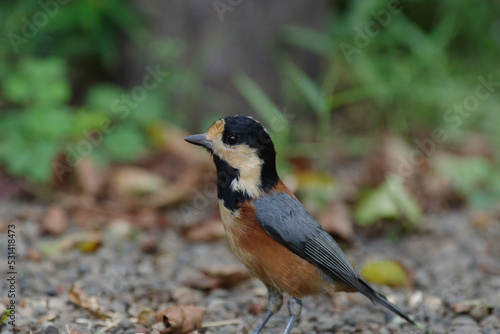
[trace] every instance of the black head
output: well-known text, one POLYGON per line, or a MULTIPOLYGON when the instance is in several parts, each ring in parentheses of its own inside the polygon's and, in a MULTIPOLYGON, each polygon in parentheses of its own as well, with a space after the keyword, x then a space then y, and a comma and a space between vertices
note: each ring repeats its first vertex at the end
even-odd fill
POLYGON ((225 123, 223 132, 222 133, 222 142, 227 145, 232 146, 243 144, 253 148, 257 149, 259 156, 263 159, 270 158, 275 159, 275 155, 276 155, 273 143, 268 133, 261 123, 248 116, 240 115, 235 116, 229 116, 222 119, 225 123))
MULTIPOLYGON (((223 174, 229 175, 230 188, 235 191, 240 191, 247 194, 251 197, 255 197, 273 187, 279 181, 275 166, 276 154, 272 140, 266 130, 259 122, 248 116, 240 115, 236 116, 229 116, 218 120, 208 129, 208 133, 186 137, 185 140, 193 144, 206 147, 213 155, 218 171, 218 175, 223 174)), ((222 182, 219 178, 218 183, 222 182)))

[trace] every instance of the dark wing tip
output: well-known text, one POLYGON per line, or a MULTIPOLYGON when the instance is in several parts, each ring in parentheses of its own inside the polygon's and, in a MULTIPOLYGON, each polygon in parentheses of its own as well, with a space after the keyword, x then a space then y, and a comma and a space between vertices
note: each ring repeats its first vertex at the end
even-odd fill
POLYGON ((407 321, 408 322, 416 327, 416 324, 408 315, 386 299, 386 297, 376 291, 365 281, 361 278, 359 278, 360 283, 363 285, 364 289, 358 291, 360 292, 369 298, 372 302, 377 303, 385 307, 407 321))

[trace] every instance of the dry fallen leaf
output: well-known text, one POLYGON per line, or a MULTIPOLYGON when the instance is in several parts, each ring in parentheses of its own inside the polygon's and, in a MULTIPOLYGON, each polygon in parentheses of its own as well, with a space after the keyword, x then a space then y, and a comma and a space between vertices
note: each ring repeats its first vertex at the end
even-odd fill
POLYGON ((99 318, 104 318, 106 319, 111 317, 107 311, 103 309, 103 308, 98 302, 96 296, 90 296, 81 289, 78 285, 74 284, 68 292, 70 301, 74 304, 83 308, 89 311, 94 315, 99 318))
POLYGON ((200 292, 199 292, 191 288, 179 286, 181 287, 177 287, 172 291, 172 295, 173 299, 176 303, 177 304, 184 305, 201 304, 202 302, 202 298, 200 292))
POLYGON ((393 173, 405 178, 406 181, 410 181, 416 175, 413 175, 416 170, 415 166, 408 166, 406 159, 412 152, 411 148, 406 142, 399 138, 390 136, 386 136, 379 144, 379 148, 371 154, 365 157, 362 168, 362 184, 376 186, 385 181, 386 175, 393 173))
POLYGON ((188 228, 184 235, 187 240, 193 242, 210 242, 219 240, 224 237, 225 233, 223 225, 220 219, 212 219, 208 220, 201 224, 193 226, 188 228))
POLYGON ((471 213, 472 217, 472 222, 474 227, 479 230, 486 231, 492 226, 496 223, 496 222, 492 214, 487 212, 483 211, 476 210, 471 213))
POLYGON ((54 320, 54 319, 59 315, 53 312, 48 312, 48 313, 39 318, 38 319, 38 324, 42 324, 46 322, 54 320))
POLYGON ((152 172, 145 169, 136 167, 125 166, 116 169, 111 175, 110 184, 110 189, 112 193, 120 197, 125 197, 146 195, 156 193, 163 189, 166 185, 166 181, 160 176, 152 172))
POLYGON ((165 187, 152 195, 148 204, 153 207, 160 207, 177 204, 189 198, 192 188, 187 187, 179 182, 172 184, 167 187, 165 187))
POLYGON ((164 333, 182 334, 187 333, 201 329, 203 317, 205 313, 205 307, 189 306, 174 306, 157 312, 155 317, 157 322, 163 322, 166 328, 164 333))
POLYGON ((67 251, 73 249, 78 249, 83 252, 93 252, 97 250, 102 243, 102 237, 101 233, 97 232, 74 232, 76 233, 69 234, 56 240, 41 242, 39 248, 43 256, 47 256, 49 257, 61 252, 67 251))
POLYGON ((40 262, 42 259, 42 254, 38 249, 32 248, 28 248, 27 253, 26 255, 29 260, 36 262, 40 262))
POLYGON ((210 277, 218 279, 218 285, 223 288, 229 288, 233 287, 241 282, 246 280, 250 278, 250 275, 246 269, 241 266, 237 265, 226 265, 222 266, 213 266, 206 268, 202 269, 203 273, 210 277))
POLYGON ((342 238, 347 241, 351 241, 354 235, 354 230, 352 220, 350 217, 348 208, 344 202, 339 200, 333 200, 328 206, 318 219, 319 224, 330 234, 338 235, 342 238))
POLYGON ((88 158, 81 158, 75 166, 75 172, 79 186, 83 191, 83 193, 90 195, 95 195, 99 193, 103 185, 105 178, 104 172, 96 166, 92 159, 88 158))
POLYGON ((52 235, 60 235, 65 232, 68 226, 68 217, 66 212, 61 206, 53 205, 48 208, 42 221, 42 230, 52 235))
POLYGON ((148 327, 152 326, 155 322, 155 315, 152 310, 148 308, 145 308, 141 310, 137 316, 138 322, 138 323, 148 327))
POLYGON ((153 254, 157 252, 158 250, 158 239, 155 235, 151 234, 147 234, 140 237, 140 248, 143 253, 149 254, 153 254))
POLYGON ((220 285, 219 279, 212 277, 207 276, 200 273, 199 275, 195 277, 191 277, 187 279, 183 282, 183 285, 191 288, 203 290, 211 290, 220 287, 219 283, 220 285))

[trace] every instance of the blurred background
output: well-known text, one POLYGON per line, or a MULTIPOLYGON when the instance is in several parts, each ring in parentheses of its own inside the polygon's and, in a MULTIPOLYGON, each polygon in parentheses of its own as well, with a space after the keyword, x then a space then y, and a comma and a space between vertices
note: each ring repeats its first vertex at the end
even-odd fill
MULTIPOLYGON (((417 231, 425 216, 438 212, 466 212, 478 226, 497 226, 500 213, 500 130, 500 2, 492 0, 473 2, 464 0, 424 1, 297 1, 257 3, 243 0, 185 1, 123 1, 3 0, 0 6, 0 198, 4 203, 29 203, 31 209, 23 214, 37 222, 40 237, 58 238, 74 230, 99 230, 114 219, 123 219, 143 231, 173 228, 191 241, 219 240, 223 235, 217 211, 213 167, 207 153, 182 141, 185 135, 204 132, 218 117, 244 113, 256 117, 268 128, 277 148, 280 175, 330 233, 351 244, 356 232, 390 238, 417 231)), ((61 250, 54 242, 27 250, 29 256, 39 260, 61 250)), ((145 252, 157 252, 159 240, 149 231, 140 242, 145 252)), ((79 252, 92 252, 100 247, 102 239, 86 236, 79 252)), ((13 213, 5 208, 2 231, 13 213)))
MULTIPOLYGON (((426 1, 316 2, 309 5, 297 0, 285 4, 264 4, 209 2, 202 5, 191 2, 174 3, 133 1, 97 1, 67 2, 54 0, 42 4, 29 1, 3 1, 1 5, 3 43, 0 50, 0 134, 1 192, 3 197, 40 195, 71 181, 76 161, 87 160, 104 168, 123 163, 137 164, 161 155, 168 145, 162 138, 171 134, 171 128, 182 129, 185 133, 202 132, 216 119, 230 114, 250 114, 263 121, 273 134, 279 154, 281 169, 290 172, 304 169, 326 171, 372 154, 381 159, 380 150, 393 155, 394 161, 381 161, 383 170, 369 168, 369 180, 379 184, 388 171, 406 175, 400 175, 407 184, 419 173, 428 173, 448 179, 458 196, 480 208, 488 208, 500 197, 500 178, 493 172, 498 162, 499 74, 500 23, 498 3, 489 0, 475 5, 467 1, 446 1, 435 3, 426 1)), ((175 142, 181 152, 186 144, 175 142)))

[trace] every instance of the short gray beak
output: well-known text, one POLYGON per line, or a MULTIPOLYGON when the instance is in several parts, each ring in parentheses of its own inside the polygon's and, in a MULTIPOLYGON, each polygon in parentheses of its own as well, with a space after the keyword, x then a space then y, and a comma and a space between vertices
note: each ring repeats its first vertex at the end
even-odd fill
POLYGON ((206 139, 206 134, 195 134, 197 135, 192 135, 185 138, 183 139, 186 141, 192 144, 202 146, 212 150, 213 146, 213 143, 210 141, 206 139))

